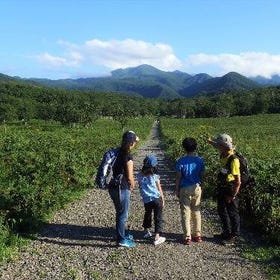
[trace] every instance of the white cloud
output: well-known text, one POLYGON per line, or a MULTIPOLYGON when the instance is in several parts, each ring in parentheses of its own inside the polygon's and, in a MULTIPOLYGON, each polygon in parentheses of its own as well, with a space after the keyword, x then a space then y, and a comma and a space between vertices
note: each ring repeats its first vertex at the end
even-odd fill
POLYGON ((82 57, 80 53, 72 51, 74 52, 70 52, 66 58, 64 57, 54 56, 48 53, 46 53, 39 55, 36 56, 36 59, 47 66, 59 67, 66 66, 71 66, 71 67, 79 65, 83 58, 82 57))
POLYGON ((108 40, 106 41, 95 38, 80 44, 76 44, 61 40, 56 43, 62 48, 62 54, 51 54, 49 51, 35 57, 43 66, 51 68, 54 71, 61 71, 64 73, 69 73, 69 76, 77 76, 78 73, 87 73, 87 76, 100 76, 99 72, 103 74, 115 69, 120 68, 134 67, 143 64, 148 64, 165 71, 183 70, 188 73, 192 74, 204 72, 211 75, 220 76, 232 71, 234 71, 246 76, 251 77, 259 75, 269 78, 274 74, 280 74, 280 55, 274 55, 263 52, 245 52, 238 54, 223 53, 214 55, 210 54, 202 53, 190 55, 184 65, 175 54, 171 46, 163 43, 152 43, 139 40, 128 39, 120 40, 108 40))
POLYGON ((179 69, 182 65, 178 58, 174 55, 172 48, 168 45, 160 43, 153 44, 147 42, 128 39, 121 41, 116 40, 106 41, 102 41, 95 39, 85 42, 84 48, 87 54, 91 59, 94 63, 104 65, 111 69, 131 67, 136 66, 142 64, 148 64, 158 68, 162 70, 170 71, 179 69))
POLYGON ((162 70, 169 71, 177 70, 181 68, 182 64, 179 59, 175 56, 173 50, 169 45, 161 43, 155 43, 155 44, 143 41, 130 39, 102 41, 98 39, 92 39, 80 45, 70 43, 62 40, 58 41, 59 45, 65 48, 65 54, 62 56, 55 56, 48 53, 45 53, 36 57, 38 61, 39 61, 47 66, 68 67, 78 66, 82 69, 84 67, 95 67, 102 66, 107 67, 110 71, 119 68, 133 67, 142 64, 149 64, 162 70))
POLYGON ((199 66, 210 67, 208 66, 214 67, 219 70, 218 75, 222 75, 232 71, 234 71, 249 77, 253 77, 259 75, 269 78, 275 74, 280 74, 280 55, 272 55, 267 53, 259 52, 246 52, 238 54, 224 54, 212 55, 202 53, 198 54, 190 55, 187 60, 187 66, 190 68, 199 66))

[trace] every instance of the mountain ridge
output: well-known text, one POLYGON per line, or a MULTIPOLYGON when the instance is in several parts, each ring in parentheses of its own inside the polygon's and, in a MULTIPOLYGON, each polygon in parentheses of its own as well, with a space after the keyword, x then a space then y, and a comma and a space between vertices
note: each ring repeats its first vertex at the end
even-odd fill
MULTIPOLYGON (((237 91, 246 91, 260 87, 270 85, 269 80, 262 77, 248 78, 236 72, 230 72, 220 77, 213 77, 205 73, 201 73, 193 75, 183 72, 177 70, 172 72, 160 70, 147 64, 143 64, 136 67, 131 67, 123 69, 117 69, 111 72, 111 76, 101 77, 70 79, 61 79, 55 80, 39 78, 22 79, 18 77, 11 77, 0 73, 0 81, 9 79, 25 81, 49 87, 62 88, 73 90, 100 91, 109 92, 117 92, 132 95, 153 98, 166 98, 171 99, 189 97, 193 97, 199 95, 211 95, 237 91)), ((273 81, 273 85, 280 84, 280 76, 275 75, 273 81)))

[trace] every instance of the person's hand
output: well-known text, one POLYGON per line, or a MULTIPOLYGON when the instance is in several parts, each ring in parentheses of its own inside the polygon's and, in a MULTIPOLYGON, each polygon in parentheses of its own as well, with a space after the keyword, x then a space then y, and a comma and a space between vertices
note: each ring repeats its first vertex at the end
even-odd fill
POLYGON ((207 143, 209 144, 213 144, 213 141, 211 137, 208 137, 206 140, 207 143))

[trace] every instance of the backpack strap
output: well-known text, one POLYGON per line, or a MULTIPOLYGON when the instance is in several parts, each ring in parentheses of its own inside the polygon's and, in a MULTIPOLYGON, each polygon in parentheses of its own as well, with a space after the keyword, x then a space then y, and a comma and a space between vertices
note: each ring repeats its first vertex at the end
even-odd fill
POLYGON ((225 167, 227 168, 228 171, 229 169, 229 175, 231 172, 231 165, 233 161, 236 157, 235 154, 232 154, 232 156, 231 154, 227 160, 225 167))
POLYGON ((116 154, 114 161, 112 164, 112 167, 114 176, 118 176, 120 174, 126 175, 124 176, 127 177, 126 171, 124 166, 123 165, 119 166, 121 165, 116 165, 116 161, 118 164, 122 164, 125 162, 119 162, 119 157, 123 157, 123 154, 120 148, 118 148, 115 150, 116 154), (120 169, 118 171, 121 173, 116 173, 116 169, 120 169))

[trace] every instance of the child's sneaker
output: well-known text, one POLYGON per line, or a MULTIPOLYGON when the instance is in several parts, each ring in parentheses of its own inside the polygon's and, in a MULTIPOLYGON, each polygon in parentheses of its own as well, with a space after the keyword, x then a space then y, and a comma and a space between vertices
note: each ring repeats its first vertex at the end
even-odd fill
POLYGON ((145 232, 145 234, 143 236, 144 238, 148 238, 152 237, 152 233, 149 231, 145 232))
POLYGON ((118 245, 123 247, 127 247, 131 248, 136 246, 136 243, 134 241, 126 239, 122 240, 122 241, 118 243, 118 245))
POLYGON ((156 246, 160 244, 165 242, 166 240, 166 238, 164 237, 159 237, 158 239, 154 241, 154 245, 156 246))

